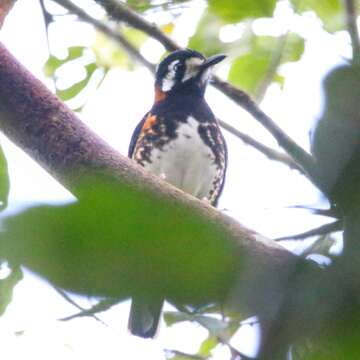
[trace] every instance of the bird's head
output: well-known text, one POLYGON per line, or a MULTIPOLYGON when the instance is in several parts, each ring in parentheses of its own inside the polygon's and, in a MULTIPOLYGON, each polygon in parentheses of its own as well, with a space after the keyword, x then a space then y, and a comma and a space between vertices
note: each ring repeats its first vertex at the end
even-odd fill
POLYGON ((207 58, 197 51, 188 49, 175 51, 169 55, 158 65, 156 73, 156 80, 155 84, 157 100, 160 100, 170 93, 175 93, 185 91, 197 92, 198 94, 203 95, 210 76, 212 67, 222 61, 225 57, 225 55, 217 55, 207 58))

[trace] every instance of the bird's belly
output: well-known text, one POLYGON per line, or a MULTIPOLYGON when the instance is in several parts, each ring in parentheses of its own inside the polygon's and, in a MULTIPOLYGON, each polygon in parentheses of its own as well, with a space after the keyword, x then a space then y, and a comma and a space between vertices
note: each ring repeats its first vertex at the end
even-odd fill
POLYGON ((190 119, 187 123, 181 124, 177 131, 177 138, 173 139, 161 149, 155 148, 151 150, 151 162, 145 164, 145 168, 159 176, 163 177, 167 181, 180 189, 201 199, 209 197, 217 174, 217 168, 211 148, 204 143, 197 130, 198 124, 195 120, 190 119))

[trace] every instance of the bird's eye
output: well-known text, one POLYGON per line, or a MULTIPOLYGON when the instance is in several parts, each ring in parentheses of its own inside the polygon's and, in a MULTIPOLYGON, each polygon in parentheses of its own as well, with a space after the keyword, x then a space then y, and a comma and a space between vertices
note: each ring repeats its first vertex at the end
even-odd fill
POLYGON ((174 69, 176 72, 182 68, 183 67, 183 63, 176 63, 174 67, 174 69))

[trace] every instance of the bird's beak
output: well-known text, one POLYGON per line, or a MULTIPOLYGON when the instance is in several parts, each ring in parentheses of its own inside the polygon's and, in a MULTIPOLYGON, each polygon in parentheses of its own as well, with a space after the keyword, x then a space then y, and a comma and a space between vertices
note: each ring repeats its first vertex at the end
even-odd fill
POLYGON ((201 66, 202 70, 205 70, 217 64, 222 61, 226 58, 226 55, 220 54, 218 55, 216 55, 212 56, 205 60, 205 61, 201 66))

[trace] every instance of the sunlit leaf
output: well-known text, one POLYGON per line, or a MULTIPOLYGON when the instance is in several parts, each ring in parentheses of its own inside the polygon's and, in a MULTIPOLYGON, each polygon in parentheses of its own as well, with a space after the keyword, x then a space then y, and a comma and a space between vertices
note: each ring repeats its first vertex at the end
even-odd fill
POLYGON ((294 33, 289 33, 283 37, 261 36, 253 36, 249 44, 248 52, 234 60, 228 76, 229 81, 235 85, 240 87, 254 96, 256 96, 261 86, 266 82, 265 86, 270 85, 273 81, 277 82, 282 86, 285 79, 277 72, 280 65, 289 62, 299 60, 304 50, 304 39, 294 33))
MULTIPOLYGON (((130 27, 126 27, 122 28, 122 35, 134 46, 138 48, 140 48, 143 43, 148 39, 148 36, 143 32, 134 28, 130 27)), ((119 51, 119 46, 118 49, 119 51)))
MULTIPOLYGON (((95 41, 92 47, 96 57, 96 61, 98 65, 106 69, 110 69, 117 66, 123 68, 130 70, 134 68, 134 62, 131 60, 126 52, 120 48, 118 44, 101 33, 97 33, 95 41)), ((133 34, 138 34, 140 33, 134 30, 133 34)))
POLYGON ((235 1, 231 0, 208 0, 209 7, 210 11, 217 15, 225 21, 229 23, 233 23, 238 22, 244 19, 248 18, 271 17, 274 11, 276 3, 276 0, 239 0, 235 1))
POLYGON ((195 214, 188 208, 179 204, 165 202, 153 195, 137 191, 129 185, 123 184, 116 186, 90 182, 80 202, 61 206, 40 206, 25 211, 21 214, 6 218, 5 225, 7 231, 0 234, 0 253, 11 261, 23 264, 49 279, 62 288, 89 295, 111 296, 121 299, 127 298, 132 294, 158 293, 165 297, 180 303, 199 304, 213 302, 225 297, 240 264, 235 244, 231 245, 224 237, 224 231, 195 214))
POLYGON ((223 52, 224 45, 219 39, 219 32, 221 28, 225 23, 217 17, 206 10, 205 10, 200 21, 199 21, 196 32, 190 39, 188 44, 188 48, 195 49, 207 56, 212 55, 223 52))
POLYGON ((168 22, 170 23, 165 24, 160 27, 163 32, 169 35, 173 32, 174 28, 175 27, 173 22, 168 22))
MULTIPOLYGON (((323 24, 325 29, 330 32, 334 32, 345 28, 344 3, 342 0, 300 0, 302 1, 294 0, 290 0, 294 6, 296 11, 301 12, 310 11, 314 11, 321 20, 323 24)), ((360 3, 358 3, 358 7, 360 8, 360 3)))
POLYGON ((80 46, 74 46, 68 48, 68 55, 64 58, 59 58, 53 55, 50 55, 44 66, 44 71, 45 75, 50 77, 54 75, 57 69, 66 63, 70 61, 78 58, 82 56, 84 52, 85 48, 86 47, 80 46))
POLYGON ((12 299, 13 293, 14 288, 18 282, 22 279, 22 272, 20 268, 21 267, 13 267, 10 274, 5 278, 4 279, 0 279, 0 316, 3 315, 7 307, 10 303, 12 299))
POLYGON ((206 357, 212 356, 211 355, 212 350, 219 344, 219 343, 218 339, 215 337, 210 335, 210 336, 203 341, 198 351, 198 355, 206 357))
POLYGON ((63 101, 67 101, 73 98, 79 94, 88 84, 94 72, 97 68, 97 65, 94 63, 90 63, 85 67, 86 71, 86 77, 82 80, 74 84, 68 88, 63 90, 57 90, 57 94, 63 101))
POLYGON ((198 322, 200 324, 204 327, 213 335, 218 335, 222 333, 226 329, 228 325, 225 321, 218 319, 217 318, 203 315, 195 315, 194 317, 194 321, 198 322))
POLYGON ((163 315, 166 325, 170 327, 171 326, 180 322, 189 321, 193 320, 193 316, 189 314, 183 312, 177 311, 165 311, 163 315))

